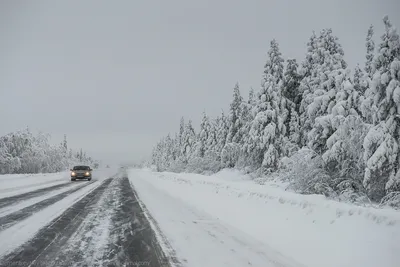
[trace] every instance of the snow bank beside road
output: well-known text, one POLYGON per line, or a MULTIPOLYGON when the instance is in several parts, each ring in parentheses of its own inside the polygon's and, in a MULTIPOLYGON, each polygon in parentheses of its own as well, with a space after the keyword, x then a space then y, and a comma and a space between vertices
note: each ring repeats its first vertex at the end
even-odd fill
MULTIPOLYGON (((284 191, 277 186, 255 184, 246 177, 236 172, 225 171, 211 176, 205 176, 193 174, 155 173, 145 170, 131 170, 129 174, 135 187, 135 182, 150 184, 147 188, 153 188, 173 197, 214 218, 256 239, 267 246, 273 248, 285 256, 309 267, 348 267, 360 266, 367 267, 383 266, 388 267, 397 267, 400 261, 400 212, 388 209, 377 209, 360 207, 328 200, 321 196, 314 195, 306 196, 284 191)), ((161 228, 169 239, 174 240, 181 238, 180 242, 171 242, 173 246, 185 244, 184 238, 190 237, 176 236, 159 222, 161 228)), ((162 217, 163 208, 162 201, 157 209, 149 209, 155 219, 162 217)), ((140 185, 137 189, 140 198, 142 194, 150 194, 149 190, 141 192, 140 185)), ((158 195, 154 194, 147 197, 157 199, 158 195)), ((176 222, 181 219, 175 218, 176 222)))

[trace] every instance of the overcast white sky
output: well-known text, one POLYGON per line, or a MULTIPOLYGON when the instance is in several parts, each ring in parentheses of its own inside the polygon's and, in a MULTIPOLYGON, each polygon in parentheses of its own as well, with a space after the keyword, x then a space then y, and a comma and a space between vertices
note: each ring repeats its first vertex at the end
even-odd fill
POLYGON ((181 115, 192 119, 196 127, 204 110, 211 116, 219 114, 222 108, 227 110, 235 83, 239 81, 242 92, 246 96, 251 85, 258 90, 270 39, 276 38, 285 58, 292 57, 301 61, 304 57, 307 42, 313 30, 317 31, 330 26, 344 47, 346 60, 352 68, 358 63, 364 64, 366 31, 371 23, 375 26, 375 40, 383 33, 382 17, 387 14, 395 26, 400 27, 400 0, 304 0, 300 1, 274 0, 212 0, 190 1, 186 0, 88 1, 0 1, 0 134, 22 129, 29 125, 31 129, 50 133, 54 142, 61 141, 63 134, 67 134, 70 145, 75 148, 82 147, 95 157, 112 162, 135 160, 148 155, 154 143, 162 136, 178 129, 181 115))

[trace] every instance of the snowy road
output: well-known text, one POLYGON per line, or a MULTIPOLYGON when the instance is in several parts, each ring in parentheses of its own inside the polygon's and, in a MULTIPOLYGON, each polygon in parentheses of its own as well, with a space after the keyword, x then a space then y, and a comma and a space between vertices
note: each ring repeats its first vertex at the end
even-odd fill
POLYGON ((62 174, 23 176, 0 176, 0 266, 139 266, 170 267, 259 267, 353 267, 357 266, 370 267, 382 266, 398 267, 400 244, 400 215, 397 211, 356 206, 332 201, 320 196, 305 196, 285 191, 275 185, 258 185, 235 172, 227 171, 211 176, 188 174, 162 173, 132 169, 127 173, 107 170, 96 173, 92 181, 69 182, 68 173, 62 174))
POLYGON ((9 177, 0 177, 0 182, 4 195, 0 194, 0 266, 170 266, 169 262, 161 249, 145 215, 142 211, 127 177, 98 172, 91 182, 85 181, 70 182, 66 177, 59 176, 39 177, 18 177, 14 180, 9 177), (7 184, 12 181, 8 186, 11 190, 7 191, 7 184))

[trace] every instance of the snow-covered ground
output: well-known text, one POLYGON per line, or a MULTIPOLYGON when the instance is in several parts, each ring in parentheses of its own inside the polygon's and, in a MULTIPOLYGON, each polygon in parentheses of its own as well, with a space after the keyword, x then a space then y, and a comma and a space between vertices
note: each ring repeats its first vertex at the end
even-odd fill
POLYGON ((318 195, 301 195, 286 191, 274 184, 258 185, 245 176, 233 171, 224 171, 212 176, 205 176, 193 174, 155 173, 148 170, 134 170, 129 171, 130 180, 143 204, 157 224, 152 226, 165 237, 176 255, 184 266, 261 266, 356 267, 375 267, 379 266, 392 267, 400 267, 400 212, 389 209, 378 209, 361 207, 332 201, 318 195))

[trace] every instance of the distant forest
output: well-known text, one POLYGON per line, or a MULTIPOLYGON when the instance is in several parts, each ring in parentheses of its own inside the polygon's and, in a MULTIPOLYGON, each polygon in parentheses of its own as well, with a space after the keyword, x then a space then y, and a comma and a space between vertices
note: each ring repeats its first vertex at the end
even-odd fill
POLYGON ((42 133, 40 133, 36 136, 31 133, 29 129, 15 132, 0 137, 0 174, 27 173, 42 173, 57 172, 67 170, 71 165, 78 164, 89 164, 95 168, 99 166, 99 163, 88 156, 82 150, 75 152, 68 148, 67 138, 65 135, 63 142, 58 145, 52 145, 49 143, 50 135, 42 133))

